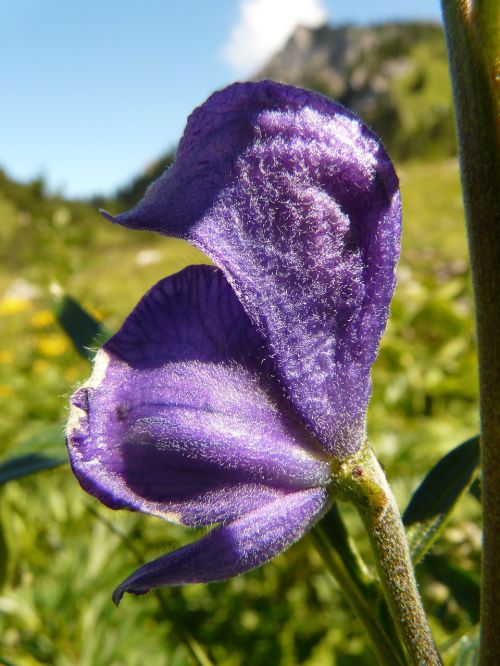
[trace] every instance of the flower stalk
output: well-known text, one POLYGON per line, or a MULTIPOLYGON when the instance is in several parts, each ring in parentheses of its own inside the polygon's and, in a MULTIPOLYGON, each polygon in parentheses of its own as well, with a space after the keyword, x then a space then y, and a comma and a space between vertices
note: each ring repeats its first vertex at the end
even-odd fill
POLYGON ((462 186, 476 310, 481 424, 481 449, 484 540, 482 564, 481 638, 480 663, 485 666, 495 663, 498 658, 498 637, 500 633, 500 587, 499 583, 500 557, 500 409, 500 346, 497 341, 500 328, 500 281, 497 274, 500 261, 500 109, 499 41, 500 7, 496 0, 478 0, 474 3, 455 0, 441 0, 453 88, 462 186))
POLYGON ((384 473, 370 446, 366 444, 355 456, 340 461, 334 475, 333 485, 340 499, 352 501, 360 514, 371 543, 382 587, 392 616, 402 643, 406 650, 409 663, 415 666, 439 666, 442 662, 432 637, 425 612, 419 595, 403 526, 395 498, 388 484, 384 473))

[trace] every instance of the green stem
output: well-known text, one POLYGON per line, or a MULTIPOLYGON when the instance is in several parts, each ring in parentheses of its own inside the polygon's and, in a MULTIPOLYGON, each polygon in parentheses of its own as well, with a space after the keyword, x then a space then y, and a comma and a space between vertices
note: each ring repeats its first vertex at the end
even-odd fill
POLYGON ((404 662, 393 643, 380 625, 373 611, 373 606, 369 603, 372 595, 372 590, 367 588, 357 577, 353 576, 351 571, 337 550, 332 548, 323 528, 319 525, 312 529, 311 535, 315 545, 332 575, 338 584, 351 607, 357 616, 369 637, 378 660, 381 666, 404 666, 404 662))
POLYGON ((498 113, 500 109, 500 62, 499 55, 500 5, 497 0, 442 0, 442 6, 454 97, 460 164, 476 310, 480 394, 482 487, 484 538, 482 565, 481 640, 481 665, 486 666, 497 662, 500 631, 500 347, 499 341, 500 319, 500 281, 499 277, 500 255, 500 125, 498 113))
POLYGON ((370 539, 373 550, 382 587, 400 638, 406 650, 409 661, 413 666, 440 666, 442 662, 433 640, 418 591, 404 529, 396 502, 382 469, 369 445, 365 445, 357 455, 339 462, 333 480, 333 486, 340 498, 352 501, 360 514, 370 539))

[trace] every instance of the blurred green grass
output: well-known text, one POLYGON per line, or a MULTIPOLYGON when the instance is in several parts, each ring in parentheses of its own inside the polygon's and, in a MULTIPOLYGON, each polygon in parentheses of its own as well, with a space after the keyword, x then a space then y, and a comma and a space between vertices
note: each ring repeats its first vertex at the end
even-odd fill
MULTIPOLYGON (((149 559, 193 539, 193 532, 152 518, 108 511, 82 492, 67 467, 6 485, 1 491, 0 516, 8 551, 4 588, 0 591, 0 656, 20 666, 43 664, 92 666, 191 663, 172 622, 162 614, 154 595, 126 599, 117 611, 110 601, 111 591, 136 565, 118 536, 89 510, 90 506, 142 546, 149 559)), ((68 396, 90 371, 54 322, 50 287, 58 283, 114 331, 145 291, 158 280, 190 263, 204 262, 203 256, 182 242, 112 226, 87 205, 44 195, 42 182, 22 187, 0 174, 0 404, 0 454, 16 451, 15 447, 47 426, 64 422, 68 396)), ((406 162, 400 169, 404 217, 403 247, 392 314, 373 373, 374 390, 369 412, 369 433, 402 507, 427 470, 448 450, 478 430, 477 389, 472 300, 460 192, 456 161, 406 162)), ((164 594, 173 617, 187 626, 219 665, 230 666, 242 664, 369 665, 375 663, 353 616, 306 538, 267 566, 224 584, 169 590, 164 594)), ((480 549, 479 510, 474 499, 466 498, 435 551, 461 569, 477 575, 480 549)), ((470 618, 445 586, 422 567, 421 587, 437 638, 448 645, 471 628, 470 618)), ((349 509, 344 511, 364 553, 368 553, 358 520, 349 509)), ((446 663, 454 663, 451 649, 446 663)))

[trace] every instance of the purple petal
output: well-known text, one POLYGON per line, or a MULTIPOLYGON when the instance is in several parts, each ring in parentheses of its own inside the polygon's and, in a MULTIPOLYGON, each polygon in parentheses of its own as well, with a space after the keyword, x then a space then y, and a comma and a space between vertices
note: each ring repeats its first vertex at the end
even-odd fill
POLYGON ((300 538, 308 528, 318 520, 326 509, 329 501, 328 492, 324 489, 311 489, 294 493, 286 497, 278 499, 224 526, 215 529, 202 539, 157 559, 141 567, 122 583, 113 594, 114 603, 118 604, 125 592, 143 594, 153 588, 164 586, 221 581, 253 569, 268 561, 300 538))
POLYGON ((173 167, 154 183, 136 209, 117 217, 115 221, 133 228, 145 228, 185 238, 204 251, 222 269, 250 317, 261 332, 276 372, 295 409, 328 450, 339 457, 356 452, 364 436, 365 415, 371 387, 370 372, 387 318, 390 299, 393 292, 400 237, 400 202, 397 179, 392 164, 378 140, 358 119, 340 105, 314 93, 268 81, 233 85, 215 94, 191 115, 173 167))
POLYGON ((141 301, 120 330, 99 352, 92 377, 73 397, 67 440, 73 469, 84 489, 112 508, 129 508, 155 514, 183 524, 209 524, 234 518, 296 490, 327 484, 330 466, 321 456, 321 448, 305 430, 288 404, 271 383, 261 359, 261 340, 220 270, 207 266, 193 266, 157 284, 141 301))

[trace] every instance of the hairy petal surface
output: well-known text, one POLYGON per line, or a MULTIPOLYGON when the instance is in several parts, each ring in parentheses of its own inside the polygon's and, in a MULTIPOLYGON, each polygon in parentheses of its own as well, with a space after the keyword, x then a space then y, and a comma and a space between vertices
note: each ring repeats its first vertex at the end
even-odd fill
POLYGON ((121 584, 113 593, 113 600, 118 604, 125 592, 143 594, 151 589, 167 585, 179 585, 189 583, 203 583, 224 580, 257 567, 271 559, 300 538, 309 527, 319 519, 328 506, 329 496, 325 489, 308 489, 274 500, 226 525, 215 529, 202 539, 142 566, 121 584))
POLYGON ((339 105, 315 93, 270 82, 236 84, 214 94, 190 116, 173 166, 150 188, 137 208, 114 219, 127 227, 152 229, 165 234, 183 237, 202 249, 224 272, 251 319, 260 332, 277 378, 305 423, 329 452, 339 457, 354 453, 362 443, 370 387, 370 372, 385 324, 393 291, 400 236, 400 202, 397 179, 392 164, 377 138, 352 114, 339 105))
POLYGON ((193 266, 157 284, 136 307, 119 332, 107 342, 97 356, 95 370, 89 381, 73 395, 67 438, 72 466, 83 488, 112 508, 128 508, 156 514, 174 521, 192 525, 230 520, 298 490, 328 483, 329 465, 321 455, 321 448, 299 422, 292 409, 268 375, 261 351, 262 340, 220 270, 207 266, 193 266))

